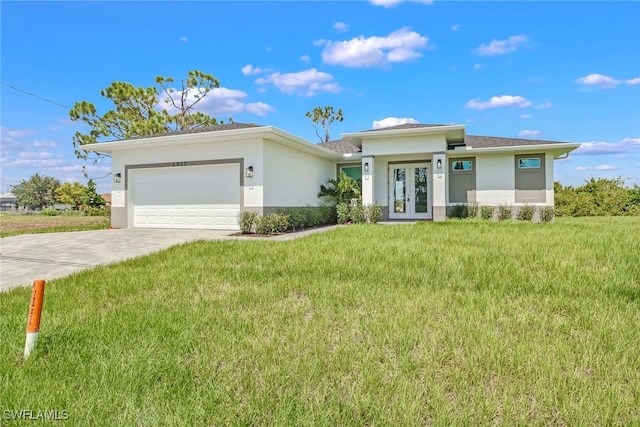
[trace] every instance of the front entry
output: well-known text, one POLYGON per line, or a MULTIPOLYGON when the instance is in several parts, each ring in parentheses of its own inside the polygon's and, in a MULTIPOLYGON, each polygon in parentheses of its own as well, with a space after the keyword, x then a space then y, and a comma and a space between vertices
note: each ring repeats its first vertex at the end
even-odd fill
POLYGON ((427 163, 412 163, 408 164, 389 164, 389 219, 427 219, 432 217, 430 199, 428 165, 427 163))

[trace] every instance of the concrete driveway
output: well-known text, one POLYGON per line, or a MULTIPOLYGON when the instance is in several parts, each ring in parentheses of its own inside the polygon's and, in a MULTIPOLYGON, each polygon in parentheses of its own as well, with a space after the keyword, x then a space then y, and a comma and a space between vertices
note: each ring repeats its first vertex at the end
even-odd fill
POLYGON ((19 286, 30 286, 36 278, 48 280, 64 276, 80 270, 114 262, 158 251, 174 245, 196 240, 218 240, 231 238, 232 231, 208 230, 146 229, 111 229, 106 230, 20 235, 0 239, 0 293, 19 286))

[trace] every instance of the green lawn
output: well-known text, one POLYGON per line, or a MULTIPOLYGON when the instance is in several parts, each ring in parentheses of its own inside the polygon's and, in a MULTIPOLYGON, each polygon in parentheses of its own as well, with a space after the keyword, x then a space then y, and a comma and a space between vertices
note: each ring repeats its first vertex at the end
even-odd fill
POLYGON ((30 290, 21 288, 0 296, 0 425, 12 425, 4 410, 67 410, 69 425, 180 426, 243 425, 640 425, 640 218, 561 219, 551 224, 469 221, 392 226, 372 225, 350 226, 288 242, 261 240, 198 242, 179 246, 156 254, 49 282, 46 289, 40 341, 27 363, 22 360, 30 290))
POLYGON ((105 229, 110 227, 110 218, 103 216, 63 215, 57 216, 47 216, 40 214, 29 215, 3 212, 0 215, 0 237, 5 237, 22 234, 46 233, 105 229))

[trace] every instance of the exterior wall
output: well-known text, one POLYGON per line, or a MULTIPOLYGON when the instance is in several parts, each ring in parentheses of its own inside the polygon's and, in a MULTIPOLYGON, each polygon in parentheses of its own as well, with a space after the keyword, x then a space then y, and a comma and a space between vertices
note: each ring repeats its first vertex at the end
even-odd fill
POLYGON ((327 179, 336 177, 336 161, 324 159, 309 153, 297 150, 269 140, 265 140, 263 154, 265 167, 261 173, 263 178, 262 182, 264 186, 264 209, 268 210, 274 207, 292 207, 310 205, 314 206, 318 204, 318 199, 317 195, 321 184, 326 184, 327 179))
POLYGON ((262 161, 263 145, 262 138, 224 142, 183 144, 166 147, 140 148, 115 151, 112 156, 112 171, 113 175, 120 173, 122 177, 119 183, 112 183, 112 208, 111 212, 112 226, 118 228, 124 228, 129 227, 129 193, 127 171, 134 165, 141 165, 158 164, 169 165, 175 162, 200 162, 213 161, 217 162, 231 159, 236 163, 240 162, 241 186, 244 180, 244 185, 241 189, 241 208, 262 209, 263 191, 263 165, 262 161), (244 178, 244 169, 249 166, 254 166, 254 178, 244 178))
POLYGON ((377 138, 367 139, 362 141, 362 157, 366 156, 410 155, 421 153, 444 152, 448 146, 444 135, 430 135, 428 136, 415 137, 377 138))
MULTIPOLYGON (((405 155, 377 156, 375 158, 375 166, 373 172, 373 191, 374 197, 372 203, 377 203, 387 210, 387 216, 388 214, 389 192, 389 175, 388 168, 390 163, 401 163, 424 162, 431 163, 432 153, 424 153, 405 155)), ((433 184, 430 189, 432 192, 433 184)), ((430 163, 429 167, 433 167, 430 163)))
MULTIPOLYGON (((475 201, 480 205, 493 206, 504 204, 518 206, 527 204, 539 206, 553 206, 554 202, 553 187, 553 154, 545 153, 545 187, 546 201, 522 203, 516 202, 515 179, 515 155, 511 153, 493 153, 491 154, 475 155, 476 181, 475 201)), ((449 201, 449 190, 447 186, 447 205, 452 206, 458 203, 449 201)))

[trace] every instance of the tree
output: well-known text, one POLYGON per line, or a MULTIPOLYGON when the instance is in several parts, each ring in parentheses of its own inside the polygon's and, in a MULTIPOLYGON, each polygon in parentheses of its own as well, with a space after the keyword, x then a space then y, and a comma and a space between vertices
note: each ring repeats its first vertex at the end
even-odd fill
POLYGON ((46 206, 52 206, 56 201, 55 191, 60 186, 60 182, 55 178, 47 176, 41 176, 37 173, 28 180, 23 180, 18 184, 12 187, 12 192, 16 197, 18 204, 33 209, 41 209, 46 206))
POLYGON ((86 192, 83 201, 85 206, 89 208, 100 208, 106 204, 105 200, 97 193, 96 186, 93 180, 89 179, 87 186, 86 192))
POLYGON ((330 126, 335 121, 343 122, 343 115, 342 108, 335 112, 333 106, 326 106, 324 107, 316 107, 311 111, 306 112, 305 116, 313 122, 316 134, 320 140, 320 142, 328 142, 330 139, 330 126), (325 135, 323 140, 323 138, 318 131, 318 126, 321 126, 324 130, 325 135))
POLYGON ((203 100, 212 89, 219 88, 219 81, 212 75, 195 70, 188 72, 187 80, 182 80, 180 90, 169 87, 175 80, 171 77, 155 77, 156 86, 136 87, 129 83, 121 82, 113 82, 105 89, 100 92, 102 96, 112 101, 116 107, 100 116, 94 104, 86 101, 77 102, 71 110, 69 114, 72 121, 83 121, 90 127, 90 131, 84 134, 78 131, 72 139, 77 158, 88 159, 88 153, 82 150, 83 146, 96 143, 103 138, 123 139, 197 128, 218 124, 217 119, 201 112, 194 111, 194 107, 203 100))
POLYGON ((348 202, 354 198, 359 198, 361 195, 361 190, 357 181, 349 176, 343 171, 341 171, 337 179, 327 179, 327 185, 321 185, 320 190, 317 196, 326 198, 333 203, 338 204, 344 202, 348 202))
POLYGON ((58 202, 74 206, 75 209, 78 210, 84 202, 85 196, 87 192, 87 188, 78 182, 71 183, 65 183, 58 187, 55 192, 57 197, 58 202))

